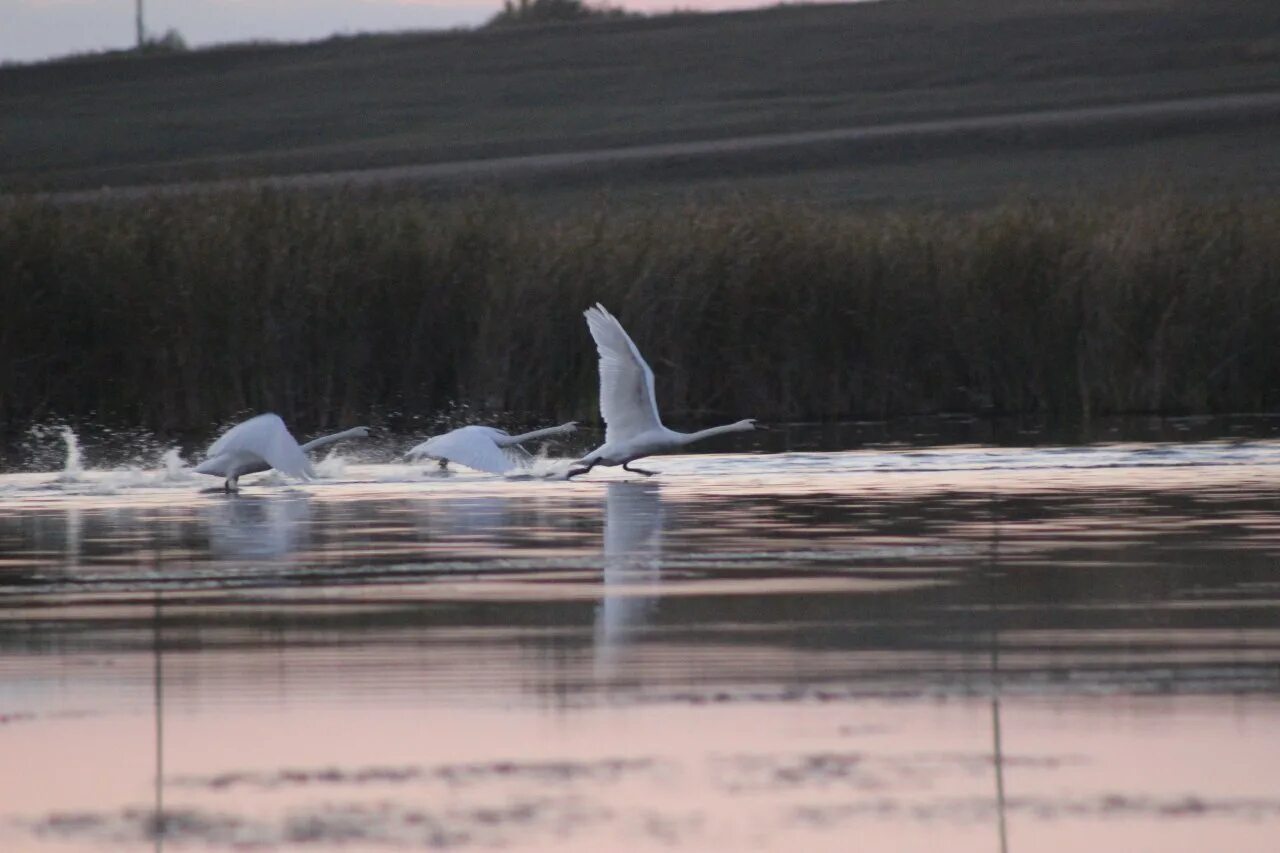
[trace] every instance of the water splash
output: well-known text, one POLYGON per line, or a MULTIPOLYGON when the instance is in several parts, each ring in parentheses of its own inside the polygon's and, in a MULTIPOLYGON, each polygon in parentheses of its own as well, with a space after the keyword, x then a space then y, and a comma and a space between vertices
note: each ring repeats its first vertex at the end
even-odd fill
POLYGON ((178 448, 172 448, 164 452, 161 458, 161 464, 163 468, 162 481, 167 482, 186 482, 193 479, 193 472, 187 466, 178 448))
POLYGON ((507 479, 564 479, 576 462, 576 458, 553 457, 549 456, 544 448, 535 455, 527 459, 522 466, 506 474, 507 479))
POLYGON ((66 453, 63 472, 56 478, 56 482, 65 483, 71 483, 80 482, 83 478, 84 471, 82 463, 82 456, 78 438, 72 428, 63 426, 60 432, 62 438, 66 446, 66 453))
POLYGON ((346 476, 347 460, 336 451, 330 451, 324 458, 313 466, 320 479, 340 479, 346 476))

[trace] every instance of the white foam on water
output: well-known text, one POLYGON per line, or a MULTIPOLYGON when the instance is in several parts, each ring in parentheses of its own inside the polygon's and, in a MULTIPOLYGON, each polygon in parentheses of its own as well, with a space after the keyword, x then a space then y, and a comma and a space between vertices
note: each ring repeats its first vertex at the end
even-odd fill
POLYGON ((245 480, 260 486, 275 486, 277 487, 290 485, 293 481, 289 476, 273 469, 251 481, 245 480))
POLYGON ((574 464, 576 458, 549 457, 543 448, 539 453, 524 460, 520 466, 504 475, 508 479, 563 479, 574 464))
POLYGON ((345 478, 347 469, 347 459, 335 450, 331 450, 323 459, 313 465, 316 472, 320 479, 331 480, 345 478))
MULTIPOLYGON (((1250 467, 1261 469, 1250 477, 1269 477, 1268 468, 1280 467, 1280 440, 1250 440, 1144 444, 1125 443, 1050 447, 955 446, 931 448, 879 448, 832 452, 698 454, 655 457, 640 464, 660 473, 655 482, 688 483, 692 477, 711 485, 745 481, 762 484, 830 481, 832 488, 848 488, 862 476, 950 476, 951 472, 1026 473, 1015 482, 1028 487, 1084 472, 1135 471, 1215 471, 1223 477, 1233 468, 1250 467)), ((62 426, 57 433, 66 447, 60 473, 0 474, 0 499, 23 499, 43 493, 52 496, 114 495, 159 490, 169 491, 194 490, 210 481, 196 474, 174 447, 149 460, 113 469, 86 468, 80 442, 74 430, 62 426)), ((307 485, 274 471, 246 478, 241 484, 251 489, 306 488, 325 489, 344 484, 395 484, 453 488, 533 481, 563 481, 577 459, 539 454, 528 458, 519 468, 500 476, 453 466, 442 473, 434 463, 364 463, 332 451, 315 465, 320 477, 307 485)), ((597 468, 574 483, 636 478, 615 468, 597 468)))

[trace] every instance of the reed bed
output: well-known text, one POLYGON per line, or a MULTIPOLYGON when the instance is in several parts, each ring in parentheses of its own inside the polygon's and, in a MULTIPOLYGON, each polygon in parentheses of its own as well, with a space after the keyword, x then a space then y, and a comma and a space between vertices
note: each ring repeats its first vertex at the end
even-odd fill
POLYGON ((59 205, 30 200, 0 203, 0 426, 11 434, 34 422, 57 418, 199 434, 242 413, 275 410, 301 430, 377 420, 393 428, 459 406, 516 420, 596 419, 595 356, 580 311, 598 300, 619 316, 655 368, 660 404, 676 426, 747 415, 769 420, 832 420, 933 412, 1025 413, 1063 419, 1132 412, 1209 413, 1280 409, 1280 202, 1207 203, 1158 195, 1124 202, 1014 203, 971 213, 847 213, 756 199, 643 208, 599 204, 552 215, 500 197, 431 202, 406 197, 248 192, 123 204, 59 205))

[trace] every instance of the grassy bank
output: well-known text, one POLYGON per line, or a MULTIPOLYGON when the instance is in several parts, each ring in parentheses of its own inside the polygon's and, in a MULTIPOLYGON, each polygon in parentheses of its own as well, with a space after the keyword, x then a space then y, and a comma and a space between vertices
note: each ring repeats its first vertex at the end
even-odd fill
POLYGON ((1119 204, 1013 205, 967 214, 845 214, 744 199, 736 205, 581 209, 552 218, 501 200, 479 199, 433 206, 413 199, 263 193, 106 207, 0 204, 0 421, 9 431, 56 416, 172 431, 203 431, 237 413, 271 408, 304 430, 380 417, 391 425, 458 404, 541 419, 594 418, 596 361, 580 310, 599 299, 621 318, 657 370, 659 399, 674 425, 749 415, 772 420, 872 417, 921 412, 1042 413, 1061 418, 1134 411, 1199 412, 1258 411, 1280 405, 1280 203, 1208 204, 1158 196, 1119 204))

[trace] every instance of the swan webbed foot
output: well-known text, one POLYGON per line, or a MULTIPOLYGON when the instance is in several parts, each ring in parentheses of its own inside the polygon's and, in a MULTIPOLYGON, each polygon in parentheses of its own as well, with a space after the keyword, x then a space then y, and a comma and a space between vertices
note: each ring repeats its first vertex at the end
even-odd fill
POLYGON ((427 468, 422 471, 423 476, 430 477, 447 477, 452 476, 455 472, 448 467, 450 459, 431 456, 427 459, 434 460, 437 464, 436 468, 427 468))
POLYGON ((627 463, 623 463, 622 469, 629 472, 643 475, 647 477, 653 476, 660 472, 630 467, 629 467, 627 463))
POLYGON ((566 475, 565 479, 568 480, 576 476, 588 473, 594 468, 597 463, 595 462, 591 462, 582 467, 570 470, 566 475))

